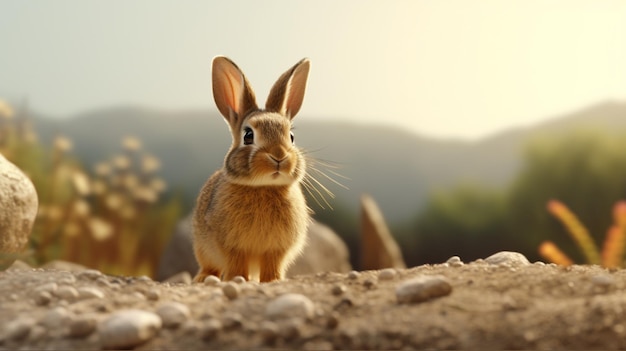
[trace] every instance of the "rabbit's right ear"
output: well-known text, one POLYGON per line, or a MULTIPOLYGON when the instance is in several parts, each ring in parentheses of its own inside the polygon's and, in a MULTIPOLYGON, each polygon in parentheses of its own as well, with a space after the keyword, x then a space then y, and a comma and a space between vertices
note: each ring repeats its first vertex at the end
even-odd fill
POLYGON ((235 126, 249 111, 258 109, 256 102, 255 95, 246 78, 236 64, 226 57, 218 56, 213 59, 212 68, 212 76, 213 94, 215 102, 220 112, 226 119, 231 126, 235 126))

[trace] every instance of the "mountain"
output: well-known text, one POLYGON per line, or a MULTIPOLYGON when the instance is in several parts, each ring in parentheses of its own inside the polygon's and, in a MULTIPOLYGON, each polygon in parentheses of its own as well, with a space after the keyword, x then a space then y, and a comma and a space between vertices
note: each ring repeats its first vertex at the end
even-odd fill
MULTIPOLYGON (((392 222, 407 220, 424 204, 430 192, 462 182, 469 182, 496 187, 507 185, 521 166, 524 145, 534 138, 566 132, 573 129, 594 127, 612 131, 626 129, 626 103, 607 102, 570 114, 558 117, 534 127, 508 130, 479 141, 438 140, 390 127, 362 125, 299 117, 296 121, 296 143, 307 150, 310 156, 339 166, 338 172, 351 180, 334 177, 350 189, 341 188, 318 174, 317 179, 333 191, 337 197, 331 202, 356 213, 360 194, 366 192, 374 196, 387 218, 392 222)), ((126 136, 135 136, 142 141, 144 148, 162 160, 162 175, 172 189, 181 191, 189 207, 206 178, 221 165, 231 142, 228 128, 220 115, 213 111, 162 111, 133 107, 118 107, 91 111, 63 120, 35 116, 35 127, 43 142, 48 143, 58 134, 69 137, 74 143, 74 154, 88 165, 107 159, 120 150, 120 141, 126 136)))

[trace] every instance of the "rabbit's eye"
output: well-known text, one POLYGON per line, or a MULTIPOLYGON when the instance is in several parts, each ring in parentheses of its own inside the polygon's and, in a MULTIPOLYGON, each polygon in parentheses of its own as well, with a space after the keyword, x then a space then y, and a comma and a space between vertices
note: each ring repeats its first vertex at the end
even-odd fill
POLYGON ((292 143, 294 143, 295 139, 294 134, 293 132, 290 132, 290 138, 292 143))
POLYGON ((249 145, 253 144, 254 140, 254 134, 252 129, 248 127, 247 127, 245 128, 244 129, 244 138, 243 136, 244 145, 249 145))

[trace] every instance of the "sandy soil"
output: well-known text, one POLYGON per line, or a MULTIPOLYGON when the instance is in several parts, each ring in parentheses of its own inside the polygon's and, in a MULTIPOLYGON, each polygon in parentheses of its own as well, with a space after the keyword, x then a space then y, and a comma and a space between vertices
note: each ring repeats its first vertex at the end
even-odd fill
POLYGON ((138 339, 118 348, 157 349, 254 349, 262 348, 321 349, 626 349, 626 270, 608 270, 594 266, 558 267, 554 265, 506 263, 492 264, 480 260, 470 263, 428 265, 402 270, 369 271, 347 274, 325 273, 266 284, 253 283, 176 284, 155 282, 145 277, 112 277, 93 271, 69 271, 13 268, 0 273, 0 349, 101 349, 118 334, 133 339, 128 325, 107 331, 107 320, 118 311, 135 308, 158 316, 138 339), (397 289, 402 283, 418 277, 435 275, 446 277, 452 288, 449 294, 421 302, 398 303, 397 289), (267 307, 285 293, 302 294, 310 299, 312 310, 287 308, 282 316, 272 316, 267 307), (180 312, 165 313, 164 305, 181 307, 180 312))

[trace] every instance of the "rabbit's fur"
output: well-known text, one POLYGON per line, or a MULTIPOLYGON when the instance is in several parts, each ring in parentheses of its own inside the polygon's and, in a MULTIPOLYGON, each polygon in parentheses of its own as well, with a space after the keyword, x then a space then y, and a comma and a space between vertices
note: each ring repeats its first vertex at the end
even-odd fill
POLYGON ((193 219, 194 252, 200 268, 193 281, 202 282, 209 274, 229 280, 236 276, 242 276, 247 279, 258 273, 261 283, 284 278, 285 269, 299 254, 305 242, 310 215, 300 184, 305 174, 306 163, 302 153, 293 143, 292 120, 299 110, 303 100, 310 64, 307 59, 303 59, 281 76, 271 89, 265 109, 258 109, 254 93, 243 73, 232 61, 225 57, 216 57, 213 61, 213 93, 217 107, 228 123, 233 139, 232 145, 225 158, 224 166, 207 180, 198 197, 193 219))

